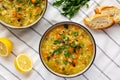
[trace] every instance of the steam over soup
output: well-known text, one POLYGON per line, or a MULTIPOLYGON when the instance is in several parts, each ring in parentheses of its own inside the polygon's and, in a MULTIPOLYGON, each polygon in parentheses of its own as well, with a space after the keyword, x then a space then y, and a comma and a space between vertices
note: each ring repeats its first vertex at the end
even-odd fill
POLYGON ((44 12, 46 5, 46 0, 0 0, 0 20, 8 24, 13 26, 20 27, 26 26, 33 23, 42 16, 43 11, 44 12))
POLYGON ((42 40, 41 46, 40 48, 41 52, 41 56, 43 60, 43 61, 47 66, 50 69, 55 72, 60 74, 67 75, 73 75, 78 73, 85 69, 91 62, 93 58, 94 52, 94 48, 93 41, 91 39, 90 35, 84 30, 78 26, 77 25, 69 24, 64 24, 56 27, 51 30, 49 31, 51 32, 46 33, 42 40))

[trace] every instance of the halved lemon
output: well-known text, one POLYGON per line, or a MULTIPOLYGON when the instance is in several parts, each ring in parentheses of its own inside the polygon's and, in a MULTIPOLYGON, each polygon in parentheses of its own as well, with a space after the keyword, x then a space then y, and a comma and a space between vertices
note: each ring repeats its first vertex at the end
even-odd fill
POLYGON ((29 72, 32 68, 33 63, 32 62, 31 58, 27 55, 23 53, 19 55, 15 58, 14 63, 14 64, 16 68, 19 72, 29 72))
POLYGON ((11 53, 13 46, 12 41, 7 38, 0 38, 0 56, 7 56, 11 53))

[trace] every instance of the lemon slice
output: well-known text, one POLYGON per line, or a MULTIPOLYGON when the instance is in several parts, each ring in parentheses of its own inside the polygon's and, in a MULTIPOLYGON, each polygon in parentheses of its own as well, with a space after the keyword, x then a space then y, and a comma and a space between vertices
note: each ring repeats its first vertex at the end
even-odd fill
POLYGON ((11 41, 7 38, 0 38, 0 56, 7 56, 11 53, 13 46, 12 41, 11 41))
POLYGON ((14 64, 16 68, 19 72, 28 72, 32 69, 32 65, 33 65, 32 61, 30 57, 23 53, 23 54, 18 55, 15 59, 14 62, 14 64))

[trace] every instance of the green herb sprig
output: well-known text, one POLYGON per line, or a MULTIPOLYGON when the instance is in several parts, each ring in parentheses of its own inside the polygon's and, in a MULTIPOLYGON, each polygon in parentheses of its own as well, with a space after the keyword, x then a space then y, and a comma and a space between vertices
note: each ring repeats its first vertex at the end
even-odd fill
POLYGON ((53 6, 60 7, 58 6, 62 6, 62 11, 64 12, 60 13, 65 16, 67 16, 71 19, 79 10, 82 6, 86 5, 88 9, 88 7, 89 7, 87 3, 89 0, 56 0, 53 4, 53 6))

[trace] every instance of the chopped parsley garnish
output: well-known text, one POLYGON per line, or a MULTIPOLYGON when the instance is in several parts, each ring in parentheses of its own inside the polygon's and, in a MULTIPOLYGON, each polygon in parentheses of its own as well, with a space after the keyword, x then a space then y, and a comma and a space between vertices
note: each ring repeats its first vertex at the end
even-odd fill
POLYGON ((81 7, 87 4, 87 9, 89 7, 87 3, 87 2, 91 0, 57 0, 52 4, 57 7, 62 6, 62 13, 61 14, 65 16, 67 16, 71 19, 79 10, 81 7))
POLYGON ((78 32, 75 32, 73 33, 76 38, 78 36, 78 32))
POLYGON ((61 40, 55 40, 53 44, 56 44, 54 45, 59 44, 61 43, 61 40))
POLYGON ((65 51, 64 54, 65 57, 69 58, 71 55, 71 53, 69 51, 65 51))

